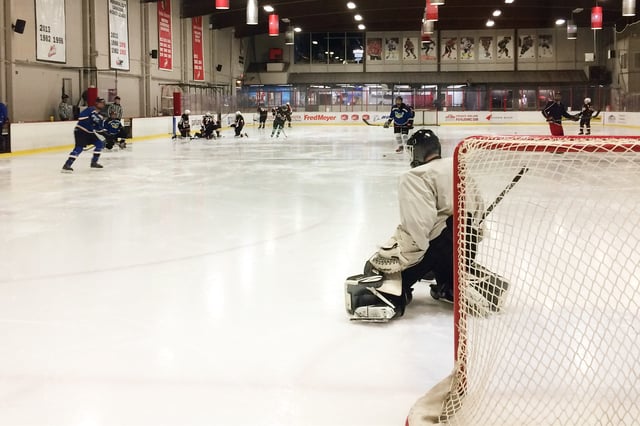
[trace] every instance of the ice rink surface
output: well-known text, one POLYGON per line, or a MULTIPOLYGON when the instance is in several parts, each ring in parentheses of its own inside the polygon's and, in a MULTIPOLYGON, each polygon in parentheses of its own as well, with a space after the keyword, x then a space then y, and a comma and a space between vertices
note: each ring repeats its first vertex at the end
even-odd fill
MULTIPOLYGON (((403 318, 386 324, 349 323, 344 308, 344 278, 360 272, 365 260, 392 234, 398 222, 396 177, 409 167, 407 156, 395 154, 392 130, 363 126, 296 126, 276 140, 249 126, 249 138, 235 139, 229 129, 219 141, 174 142, 167 138, 135 143, 132 151, 107 152, 102 157, 103 170, 89 170, 90 153, 84 152, 74 165, 74 175, 60 174, 67 151, 0 159, 0 425, 77 426, 147 425, 270 426, 401 426, 414 401, 449 373, 453 365, 452 307, 430 299, 426 283, 416 285, 415 298, 403 318)), ((545 125, 434 127, 447 157, 464 136, 479 134, 549 134, 545 125)), ((594 126, 594 134, 633 134, 632 130, 594 126)), ((564 126, 567 134, 577 134, 575 125, 564 126)))

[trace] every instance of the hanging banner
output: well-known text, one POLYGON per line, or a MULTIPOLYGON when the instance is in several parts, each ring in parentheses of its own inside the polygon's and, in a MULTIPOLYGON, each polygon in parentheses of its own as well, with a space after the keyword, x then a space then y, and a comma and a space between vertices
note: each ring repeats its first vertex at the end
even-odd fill
POLYGON ((161 70, 166 70, 171 71, 173 68, 172 55, 173 51, 172 40, 172 21, 170 0, 160 0, 157 4, 157 8, 158 14, 157 18, 158 22, 159 52, 158 57, 158 68, 161 70))
POLYGON ((66 36, 65 13, 65 0, 35 0, 36 24, 36 59, 40 61, 66 63, 66 36))
POLYGON ((127 0, 108 0, 109 23, 110 57, 110 69, 130 70, 129 46, 128 39, 128 9, 127 0))
POLYGON ((202 21, 202 16, 192 18, 192 45, 193 67, 193 80, 198 81, 204 81, 205 79, 204 73, 203 50, 203 45, 202 38, 203 34, 202 21))

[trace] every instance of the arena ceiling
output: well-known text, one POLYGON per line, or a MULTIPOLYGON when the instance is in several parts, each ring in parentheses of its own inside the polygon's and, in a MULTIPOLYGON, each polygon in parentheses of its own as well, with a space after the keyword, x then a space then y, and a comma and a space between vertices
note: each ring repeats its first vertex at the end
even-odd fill
MULTIPOLYGON (((234 27, 236 37, 244 37, 267 32, 267 13, 261 8, 268 4, 272 5, 279 16, 305 32, 345 32, 358 31, 354 16, 357 12, 362 16, 366 31, 396 31, 419 30, 426 0, 353 0, 357 7, 354 11, 346 7, 347 0, 259 0, 259 26, 246 25, 246 0, 230 0, 230 10, 215 10, 215 0, 182 0, 180 13, 183 18, 198 16, 210 16, 211 28, 223 28, 234 27)), ((496 29, 531 28, 548 28, 554 26, 557 18, 569 19, 576 8, 583 11, 574 14, 574 18, 580 28, 590 24, 590 11, 596 0, 514 0, 510 5, 503 0, 446 0, 444 6, 439 7, 439 20, 435 29, 446 30, 469 29, 484 29, 494 10, 501 9, 502 15, 494 19, 496 29)), ((621 17, 622 0, 597 0, 604 12, 604 25, 609 27, 615 25, 621 28, 634 21, 635 17, 621 17)), ((286 28, 286 22, 280 25, 281 32, 286 28)), ((149 3, 158 0, 141 0, 149 3)))

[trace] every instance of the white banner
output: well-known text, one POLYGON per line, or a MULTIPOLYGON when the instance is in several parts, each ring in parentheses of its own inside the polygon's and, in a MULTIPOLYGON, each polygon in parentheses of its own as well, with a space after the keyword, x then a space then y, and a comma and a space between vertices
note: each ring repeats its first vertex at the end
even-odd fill
POLYGON ((130 70, 130 65, 128 35, 128 9, 127 0, 108 0, 109 23, 110 57, 110 68, 122 70, 130 70))
POLYGON ((66 63, 66 36, 65 13, 65 0, 35 0, 36 16, 36 59, 42 61, 66 63))

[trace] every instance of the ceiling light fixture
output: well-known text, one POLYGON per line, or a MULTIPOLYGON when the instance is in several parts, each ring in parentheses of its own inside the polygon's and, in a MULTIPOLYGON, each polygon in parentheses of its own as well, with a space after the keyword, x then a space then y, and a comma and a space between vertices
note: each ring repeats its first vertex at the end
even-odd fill
POLYGON ((494 17, 498 17, 501 16, 502 12, 500 9, 497 9, 493 11, 492 14, 494 17))
POLYGON ((359 30, 365 30, 366 28, 367 27, 363 24, 359 24, 358 27, 359 30))
POLYGON ((257 25, 258 23, 258 0, 247 0, 246 17, 246 23, 249 25, 257 25))
POLYGON ((510 4, 514 2, 514 0, 505 0, 506 5, 507 4, 510 4))
POLYGON ((357 21, 362 21, 363 19, 363 17, 361 15, 357 14, 354 17, 354 19, 357 21))
POLYGON ((269 15, 268 26, 268 32, 269 36, 278 36, 279 34, 279 18, 277 14, 271 14, 269 15))
POLYGON ((595 6, 592 8, 591 15, 591 29, 597 30, 602 29, 603 19, 603 14, 602 7, 600 6, 595 6))
POLYGON ((294 27, 294 32, 297 32, 298 33, 302 31, 303 30, 299 27, 294 27))
POLYGON ((356 8, 356 4, 353 2, 348 2, 347 4, 347 8, 350 9, 354 9, 356 8))
POLYGON ((445 0, 431 0, 431 4, 435 6, 441 6, 445 5, 445 0))
POLYGON ((572 19, 567 22, 567 39, 572 40, 578 39, 577 38, 577 26, 573 20, 572 19))
POLYGON ((270 13, 274 12, 275 9, 270 5, 264 5, 263 8, 264 11, 268 13, 270 13))
POLYGON ((560 18, 556 20, 555 23, 558 26, 564 25, 566 22, 566 20, 562 18, 560 18))
POLYGON ((489 19, 487 20, 485 25, 488 27, 493 27, 495 25, 495 21, 491 20, 493 19, 489 19))
POLYGON ((622 16, 635 16, 636 2, 636 0, 623 0, 622 5, 622 16))
POLYGON ((224 9, 229 9, 229 0, 216 0, 215 3, 215 8, 217 9, 226 10, 224 9))

